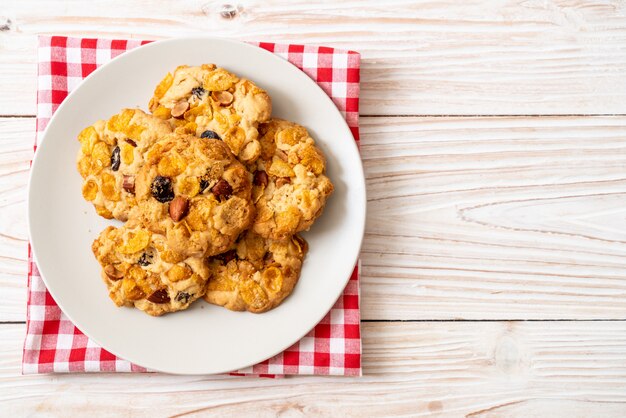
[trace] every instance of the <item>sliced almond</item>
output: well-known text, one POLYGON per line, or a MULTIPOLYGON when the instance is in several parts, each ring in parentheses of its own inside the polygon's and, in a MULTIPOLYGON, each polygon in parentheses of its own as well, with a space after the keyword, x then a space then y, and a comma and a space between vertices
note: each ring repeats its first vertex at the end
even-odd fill
POLYGON ((181 116, 186 112, 189 107, 189 103, 186 101, 179 101, 171 110, 171 114, 172 116, 177 118, 181 116))
POLYGON ((276 149, 276 153, 275 151, 276 156, 282 160, 283 161, 287 162, 288 160, 288 155, 283 151, 279 149, 276 149))
POLYGON ((227 91, 213 91, 211 94, 212 98, 223 106, 227 106, 231 104, 232 103, 234 98, 233 94, 227 91))
POLYGON ((291 182, 291 178, 289 177, 279 177, 281 178, 277 178, 275 184, 276 182, 276 187, 281 187, 286 184, 290 184, 291 182))
POLYGON ((212 193, 221 201, 228 199, 232 194, 233 190, 230 184, 224 179, 220 179, 211 189, 212 193))
POLYGON ((172 200, 169 207, 169 213, 171 218, 176 222, 178 222, 186 216, 188 212, 189 206, 189 200, 182 196, 178 196, 172 200))
POLYGON ((119 280, 123 278, 123 274, 122 272, 117 270, 113 265, 108 265, 104 268, 104 272, 109 279, 115 281, 119 280))
POLYGON ((150 302, 159 304, 163 303, 167 303, 170 302, 170 298, 166 289, 163 288, 155 291, 147 298, 150 302))
POLYGON ((123 177, 123 187, 126 192, 133 194, 135 193, 135 176, 125 175, 123 177))

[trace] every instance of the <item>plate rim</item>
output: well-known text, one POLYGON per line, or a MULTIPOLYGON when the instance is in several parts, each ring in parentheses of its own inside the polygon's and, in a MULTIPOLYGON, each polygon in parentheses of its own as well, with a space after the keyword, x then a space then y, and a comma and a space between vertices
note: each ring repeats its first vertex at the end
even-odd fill
POLYGON ((32 259, 38 266, 39 275, 58 306, 76 328, 101 347, 121 359, 153 371, 172 374, 195 375, 222 374, 246 368, 273 357, 299 341, 318 324, 330 311, 336 302, 341 296, 351 277, 351 273, 356 267, 360 268, 360 255, 364 238, 367 215, 367 193, 363 163, 359 148, 345 118, 327 93, 312 79, 305 73, 287 60, 256 45, 241 41, 221 37, 200 35, 196 36, 175 37, 151 42, 126 51, 97 68, 93 72, 83 79, 75 89, 69 93, 49 119, 46 129, 41 133, 41 138, 31 161, 27 186, 27 214, 28 236, 32 259), (164 44, 182 42, 187 41, 219 42, 241 46, 247 49, 264 54, 267 58, 290 66, 302 81, 310 84, 321 92, 324 100, 339 114, 343 127, 352 139, 349 145, 358 157, 356 166, 358 173, 351 173, 354 177, 355 182, 361 191, 362 199, 356 206, 357 212, 362 218, 358 225, 360 233, 358 237, 351 237, 352 240, 358 240, 358 245, 354 245, 355 250, 350 270, 346 272, 340 292, 324 309, 320 317, 315 320, 312 326, 305 329, 286 346, 272 351, 271 355, 260 358, 234 368, 222 369, 215 371, 180 372, 166 367, 144 366, 141 361, 137 361, 108 348, 90 333, 84 331, 79 325, 85 321, 78 321, 68 313, 58 301, 57 294, 51 287, 39 262, 37 245, 33 237, 32 221, 35 215, 32 203, 32 196, 34 192, 32 187, 34 174, 38 172, 42 153, 38 150, 43 147, 48 147, 46 140, 50 126, 54 126, 57 117, 87 81, 95 77, 113 63, 122 61, 135 52, 147 48, 159 48, 164 44))

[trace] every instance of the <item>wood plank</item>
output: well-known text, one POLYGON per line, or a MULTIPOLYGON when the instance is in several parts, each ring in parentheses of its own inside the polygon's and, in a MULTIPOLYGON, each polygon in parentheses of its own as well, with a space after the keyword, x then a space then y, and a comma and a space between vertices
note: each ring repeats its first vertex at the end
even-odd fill
POLYGON ((452 115, 457 114, 592 114, 626 113, 626 16, 622 0, 497 1, 414 1, 394 0, 385 2, 357 1, 330 2, 249 0, 235 2, 241 9, 232 20, 220 17, 222 2, 176 1, 129 2, 121 0, 105 2, 73 2, 65 6, 44 0, 4 0, 0 15, 11 19, 10 29, 0 34, 0 114, 35 114, 36 34, 65 34, 81 36, 130 37, 153 39, 187 35, 211 35, 243 40, 257 40, 319 44, 357 50, 363 53, 362 114, 452 115))
POLYGON ((626 318, 626 208, 623 203, 626 192, 626 119, 622 117, 544 117, 534 118, 364 118, 362 150, 368 186, 368 220, 363 250, 364 318, 467 319, 626 318))
POLYGON ((0 321, 19 321, 25 319, 26 283, 27 267, 27 243, 28 237, 26 197, 29 165, 32 158, 35 128, 35 118, 0 118, 0 300, 0 321))
MULTIPOLYGON (((626 192, 626 117, 480 118, 367 118, 362 119, 362 150, 368 185, 368 219, 363 250, 363 318, 369 319, 626 319, 626 208, 623 203, 626 192)), ((0 289, 3 299, 0 309, 0 321, 24 320, 26 256, 25 186, 34 124, 31 118, 0 119, 0 203, 0 219, 7 220, 0 225, 0 289)))
POLYGON ((42 375, 20 376, 20 360, 24 329, 23 325, 0 325, 0 409, 8 416, 44 415, 49 416, 95 415, 172 416, 211 414, 221 416, 383 416, 465 416, 469 417, 588 416, 623 417, 626 413, 626 322, 501 322, 444 322, 440 323, 364 323, 364 378, 290 377, 279 379, 262 379, 241 377, 110 374, 42 375))

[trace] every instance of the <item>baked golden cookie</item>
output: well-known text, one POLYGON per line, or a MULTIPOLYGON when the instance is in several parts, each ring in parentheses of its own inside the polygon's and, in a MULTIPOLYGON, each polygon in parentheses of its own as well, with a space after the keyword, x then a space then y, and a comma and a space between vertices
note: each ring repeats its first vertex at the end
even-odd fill
POLYGON ((269 95, 249 80, 241 79, 229 72, 212 64, 205 64, 199 67, 179 66, 172 74, 168 73, 157 87, 149 104, 150 111, 158 117, 169 120, 178 131, 206 138, 222 139, 242 162, 252 162, 257 159, 260 153, 257 127, 259 122, 267 122, 271 114, 271 101, 269 95))
POLYGON ((307 230, 321 213, 328 197, 333 191, 333 186, 329 178, 325 176, 325 159, 321 151, 315 146, 314 141, 302 126, 284 120, 274 119, 268 123, 260 125, 261 156, 250 168, 254 174, 253 187, 253 200, 258 211, 252 230, 263 237, 274 239, 284 239, 300 231, 307 230))
POLYGON ((123 221, 127 219, 129 209, 135 205, 134 192, 134 179, 142 165, 144 151, 162 137, 172 132, 169 123, 137 109, 125 109, 107 121, 101 120, 83 130, 78 137, 81 147, 78 153, 77 168, 84 180, 82 188, 83 197, 88 201, 92 202, 98 214, 108 219, 115 218, 123 221))
POLYGON ((223 252, 230 248, 240 233, 249 227, 254 217, 254 207, 251 202, 251 175, 241 163, 237 161, 223 141, 180 134, 173 134, 151 146, 145 156, 146 162, 137 177, 136 188, 136 197, 138 204, 131 217, 138 220, 153 232, 166 235, 169 248, 186 256, 209 256, 223 252))
POLYGON ((303 260, 308 248, 306 241, 297 235, 281 241, 265 239, 249 231, 235 244, 234 249, 222 254, 209 258, 208 265, 210 276, 204 299, 209 303, 226 307, 231 310, 240 311, 246 310, 255 313, 265 312, 278 306, 286 297, 290 295, 299 278, 303 260))
POLYGON ((194 301, 204 294, 209 273, 205 260, 198 257, 186 258, 168 247, 164 236, 152 233, 145 228, 124 226, 120 228, 108 226, 92 244, 92 251, 103 268, 102 276, 108 288, 110 297, 117 306, 135 307, 153 316, 186 309, 194 301))

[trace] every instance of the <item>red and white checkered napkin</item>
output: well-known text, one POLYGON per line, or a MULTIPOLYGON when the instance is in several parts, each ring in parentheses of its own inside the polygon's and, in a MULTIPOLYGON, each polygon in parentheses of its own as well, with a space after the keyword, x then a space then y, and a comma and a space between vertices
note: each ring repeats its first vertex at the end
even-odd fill
MULTIPOLYGON (((97 345, 73 325, 60 309, 45 287, 33 258, 29 247, 28 294, 27 309, 27 331, 23 356, 23 374, 58 372, 139 372, 145 369, 115 356, 97 345)), ((302 339, 279 355, 233 374, 251 374, 265 376, 285 374, 361 375, 361 351, 359 297, 359 274, 357 265, 343 294, 322 321, 302 339)), ((89 39, 55 36, 40 37, 38 52, 38 84, 37 137, 35 149, 52 114, 71 91, 96 68, 128 50, 141 46, 148 41, 89 39)), ((266 43, 254 44, 286 59, 310 76, 331 97, 346 119, 357 143, 359 139, 358 124, 359 72, 360 57, 359 53, 323 47, 266 43)))

